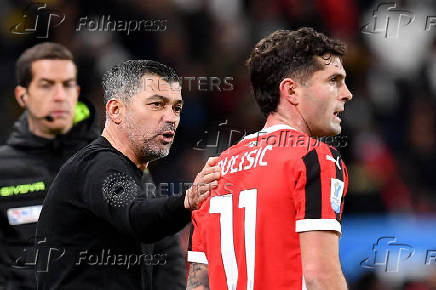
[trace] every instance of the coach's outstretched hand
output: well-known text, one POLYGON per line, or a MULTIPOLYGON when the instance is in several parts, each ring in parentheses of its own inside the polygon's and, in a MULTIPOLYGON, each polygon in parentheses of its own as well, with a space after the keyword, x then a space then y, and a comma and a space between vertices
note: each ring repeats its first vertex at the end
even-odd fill
POLYGON ((210 157, 201 172, 197 174, 197 175, 192 186, 186 191, 186 195, 184 203, 185 208, 192 210, 199 208, 201 204, 210 194, 211 189, 217 188, 218 180, 221 176, 221 171, 219 166, 217 165, 218 157, 210 157))

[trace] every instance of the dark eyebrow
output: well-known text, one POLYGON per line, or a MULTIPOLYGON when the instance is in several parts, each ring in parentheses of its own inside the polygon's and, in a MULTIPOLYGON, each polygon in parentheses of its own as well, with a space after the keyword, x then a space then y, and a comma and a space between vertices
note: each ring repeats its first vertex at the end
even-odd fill
MULTIPOLYGON (((147 98, 147 100, 158 99, 164 101, 166 103, 170 102, 168 98, 158 94, 155 94, 147 98)), ((177 100, 176 99, 176 104, 180 104, 183 105, 184 101, 181 99, 177 100)))
POLYGON ((49 79, 43 78, 42 78, 37 81, 39 82, 44 81, 52 84, 56 82, 54 81, 49 79))
MULTIPOLYGON (((55 83, 55 81, 50 79, 44 78, 42 78, 37 81, 42 82, 47 82, 51 84, 55 83)), ((67 79, 63 81, 61 82, 63 83, 68 83, 66 82, 76 81, 76 78, 74 77, 72 78, 67 79)))
POLYGON ((70 78, 63 81, 63 83, 71 82, 72 81, 76 81, 76 78, 72 77, 74 78, 70 78))
POLYGON ((168 98, 167 98, 163 96, 158 94, 155 94, 151 96, 150 96, 146 99, 150 100, 148 99, 157 99, 162 100, 166 102, 168 102, 168 98))
POLYGON ((346 74, 338 73, 334 73, 327 78, 329 79, 338 78, 338 77, 342 79, 345 79, 346 78, 346 74))

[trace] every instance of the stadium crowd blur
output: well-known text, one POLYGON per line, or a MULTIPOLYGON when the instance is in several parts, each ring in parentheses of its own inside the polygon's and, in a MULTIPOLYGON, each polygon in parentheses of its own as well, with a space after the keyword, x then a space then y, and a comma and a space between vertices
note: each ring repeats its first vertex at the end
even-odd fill
MULTIPOLYGON (((347 83, 354 96, 353 101, 346 105, 340 151, 350 171, 350 188, 345 204, 345 215, 357 213, 436 213, 436 109, 436 25, 430 26, 430 31, 426 31, 426 16, 436 15, 436 1, 397 1, 400 6, 414 13, 413 25, 401 24, 398 37, 386 37, 383 33, 362 33, 365 24, 374 25, 373 12, 381 2, 357 0, 210 0, 164 0, 148 1, 138 0, 78 1, 48 0, 46 10, 66 18, 56 27, 50 27, 47 39, 38 38, 36 33, 16 34, 10 28, 23 21, 23 11, 30 2, 6 0, 0 3, 1 30, 0 55, 0 124, 0 142, 4 143, 14 122, 22 112, 13 97, 15 60, 24 49, 39 42, 48 40, 62 43, 72 50, 77 62, 82 96, 91 100, 100 112, 104 112, 101 83, 102 73, 113 64, 129 59, 155 59, 174 67, 182 78, 183 94, 185 102, 180 127, 170 156, 152 165, 151 170, 156 183, 172 183, 166 187, 168 194, 175 193, 198 172, 208 155, 215 155, 246 134, 258 131, 263 123, 263 117, 257 107, 251 93, 245 61, 253 44, 276 29, 292 29, 307 25, 346 41, 348 49, 344 62, 347 73, 347 83), (162 26, 160 31, 98 31, 78 25, 84 18, 101 20, 109 15, 111 20, 158 20, 162 26)), ((354 289, 386 289, 367 277, 354 289)), ((428 281, 420 284, 405 283, 402 289, 429 289, 436 286, 428 281)))

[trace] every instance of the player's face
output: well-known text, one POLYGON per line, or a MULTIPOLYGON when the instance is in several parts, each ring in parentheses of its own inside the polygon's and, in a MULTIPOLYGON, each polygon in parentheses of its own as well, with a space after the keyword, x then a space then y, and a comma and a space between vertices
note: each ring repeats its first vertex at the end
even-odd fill
POLYGON ((320 58, 319 59, 325 69, 314 72, 311 79, 301 88, 300 109, 301 113, 308 125, 313 136, 332 136, 341 133, 341 119, 339 115, 344 110, 344 106, 347 101, 351 100, 352 96, 345 83, 345 78, 346 74, 340 59, 336 56, 332 56, 327 60, 320 58))
POLYGON ((52 134, 65 133, 71 129, 75 110, 80 90, 76 81, 76 67, 72 61, 68 60, 38 60, 32 63, 32 80, 24 95, 26 106, 31 110, 30 119, 34 126, 38 127, 52 134), (53 121, 49 122, 43 118, 34 118, 36 117, 52 116, 53 121))
POLYGON ((181 89, 179 83, 169 83, 156 75, 145 75, 142 79, 140 91, 125 105, 127 109, 123 123, 129 137, 129 140, 140 160, 144 162, 148 162, 168 155, 171 146, 174 140, 176 130, 179 124, 181 111, 183 103, 181 95, 181 89))

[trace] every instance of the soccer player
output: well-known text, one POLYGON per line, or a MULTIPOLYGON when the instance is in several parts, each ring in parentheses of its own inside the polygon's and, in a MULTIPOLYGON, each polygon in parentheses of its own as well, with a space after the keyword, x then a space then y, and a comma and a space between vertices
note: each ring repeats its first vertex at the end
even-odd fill
POLYGON ((291 289, 346 289, 347 285, 342 272, 338 252, 338 240, 341 234, 341 217, 348 181, 347 171, 338 151, 313 137, 338 135, 341 131, 340 113, 344 111, 344 104, 353 98, 345 83, 346 74, 341 59, 345 50, 344 44, 310 28, 302 28, 296 31, 278 30, 256 44, 248 61, 252 86, 256 101, 267 118, 264 128, 260 132, 248 136, 222 153, 219 158, 222 176, 217 187, 200 209, 193 212, 193 229, 188 256, 190 267, 187 289, 291 289))

